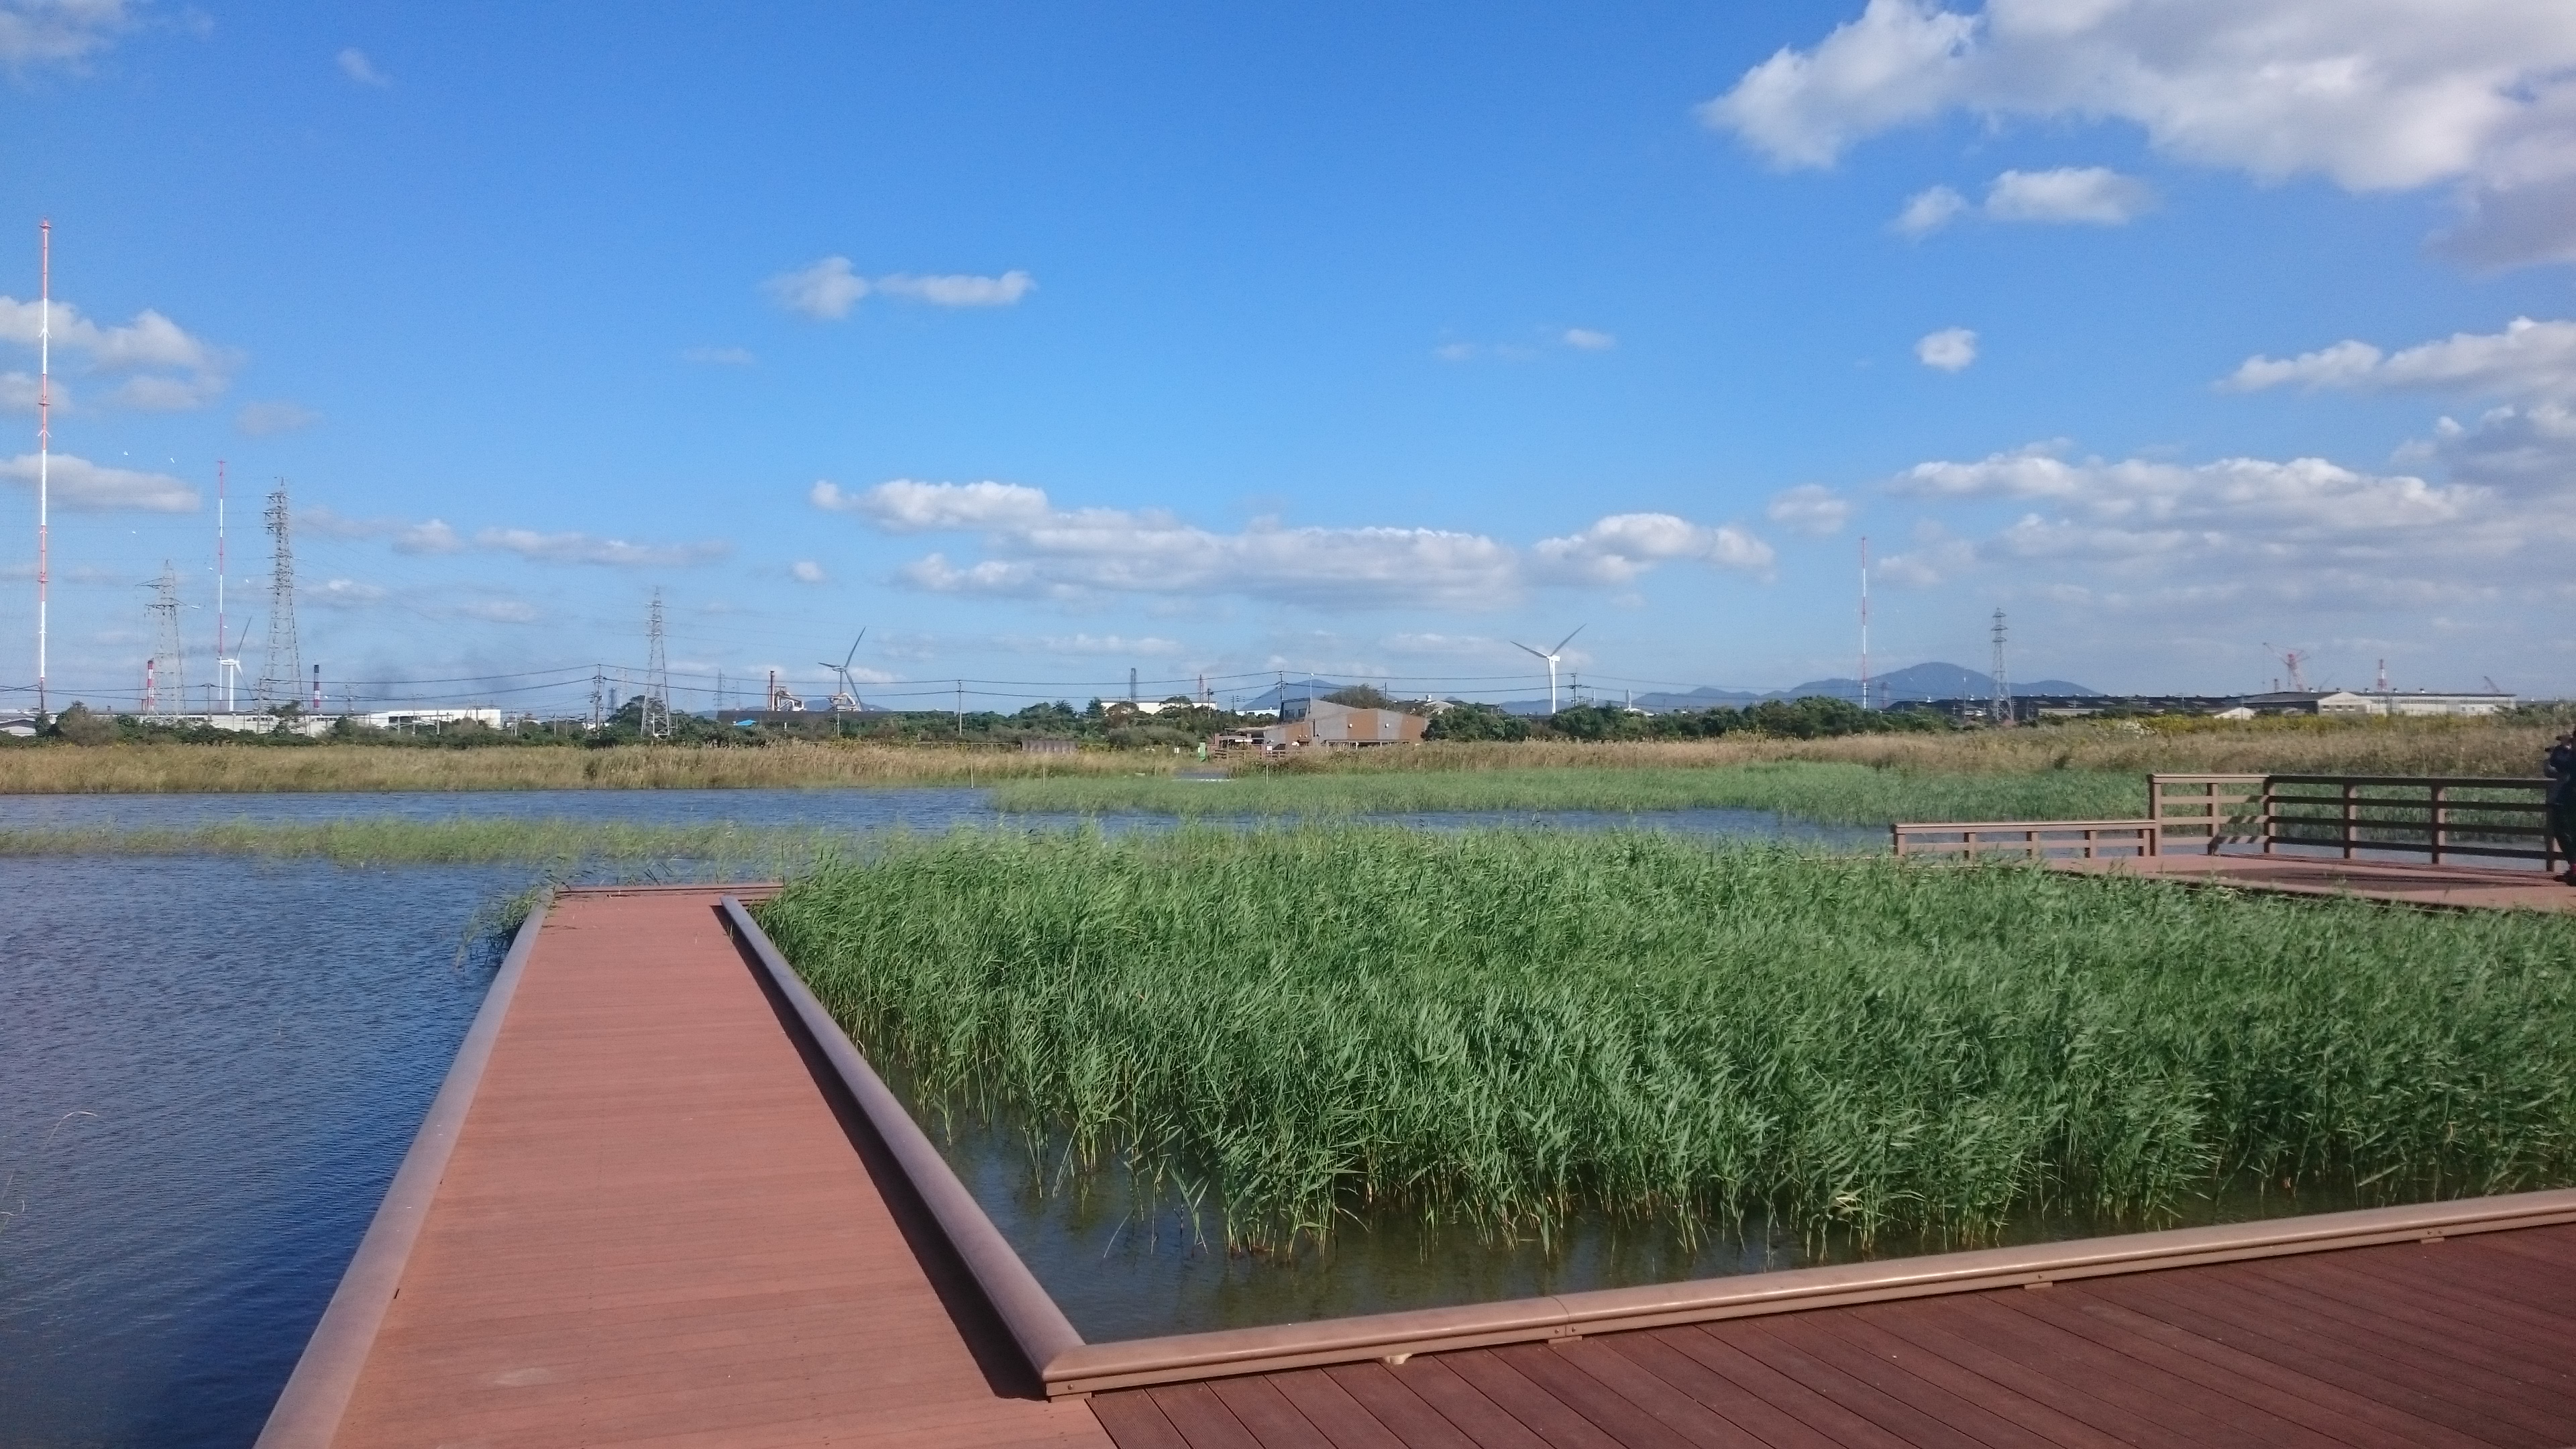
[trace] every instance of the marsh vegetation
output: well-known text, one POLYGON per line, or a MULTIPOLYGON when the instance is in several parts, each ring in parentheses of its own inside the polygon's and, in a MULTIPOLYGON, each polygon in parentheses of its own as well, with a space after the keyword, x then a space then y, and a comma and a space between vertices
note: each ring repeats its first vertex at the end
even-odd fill
POLYGON ((1311 1243, 1384 1213, 1526 1238, 1587 1214, 1694 1229, 1760 1218, 1808 1233, 1977 1243, 2039 1213, 2152 1226, 2228 1190, 2323 1191, 2366 1202, 2488 1193, 2576 1181, 2576 932, 2567 920, 2513 913, 2439 915, 2046 873, 1708 847, 1661 834, 1418 830, 1337 824, 1264 831, 955 836, 895 842, 867 863, 827 861, 760 910, 765 926, 863 1047, 901 1075, 928 1116, 1024 1123, 1051 1173, 1111 1171, 1211 1209, 1227 1242, 1253 1248, 1311 1243))

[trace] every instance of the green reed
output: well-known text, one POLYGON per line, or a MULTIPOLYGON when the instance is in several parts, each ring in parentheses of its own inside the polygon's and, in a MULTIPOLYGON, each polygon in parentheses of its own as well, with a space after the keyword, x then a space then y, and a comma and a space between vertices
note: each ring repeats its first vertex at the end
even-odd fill
POLYGON ((1691 1225, 1767 1212, 1810 1233, 1915 1233, 1974 1242, 2035 1211, 2153 1222, 2225 1182, 2329 1187, 2369 1201, 2485 1193, 2576 1181, 2576 922, 2521 913, 2443 915, 1991 867, 1719 848, 1655 833, 1434 832, 1345 824, 1142 836, 976 834, 898 841, 865 863, 828 861, 761 909, 764 925, 860 1043, 906 1080, 924 1111, 986 1112, 1030 1124, 1075 1163, 1129 1170, 1219 1203, 1230 1242, 1257 1247, 1325 1237, 1353 1215, 1387 1209, 1507 1234, 1547 1233, 1582 1211, 1691 1225))
POLYGON ((1068 777, 997 784, 992 797, 997 809, 1028 813, 1158 813, 1182 815, 1319 816, 1377 813, 1587 811, 1622 813, 1716 807, 1766 811, 1830 823, 1881 824, 1893 821, 2138 818, 2146 811, 2144 778, 2134 773, 2068 770, 1974 774, 1883 769, 1855 763, 1783 762, 1700 768, 1585 767, 1466 771, 1253 772, 1220 782, 1159 777, 1068 777))

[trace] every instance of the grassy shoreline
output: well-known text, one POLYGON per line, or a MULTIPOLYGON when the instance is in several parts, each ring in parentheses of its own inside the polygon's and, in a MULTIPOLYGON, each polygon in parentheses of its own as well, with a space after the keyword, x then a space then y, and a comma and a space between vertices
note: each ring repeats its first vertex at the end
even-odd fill
MULTIPOLYGON (((1168 774, 1187 758, 1145 749, 1042 755, 968 746, 793 742, 755 748, 652 745, 601 748, 514 746, 443 750, 351 744, 124 744, 85 746, 51 742, 0 745, 0 794, 80 793, 813 788, 983 785, 1003 781, 1168 774)), ((1660 743, 1459 743, 1359 752, 1300 762, 1277 773, 1340 775, 1507 773, 1534 769, 1687 770, 1799 761, 1944 774, 2009 775, 2059 771, 2142 774, 2160 770, 2532 776, 2549 737, 2563 725, 2469 720, 2346 721, 2295 718, 2239 722, 2076 723, 2010 731, 1858 736, 1815 740, 1742 738, 1660 743)))
POLYGON ((800 869, 848 843, 846 834, 815 828, 748 828, 730 825, 648 826, 549 819, 529 820, 422 821, 378 818, 287 824, 229 822, 183 827, 76 826, 0 829, 0 858, 94 855, 148 856, 217 855, 326 860, 340 865, 527 864, 563 869, 579 865, 636 865, 682 861, 765 876, 800 869))
POLYGON ((2513 913, 2443 916, 2035 872, 1714 849, 1674 837, 1329 826, 1254 832, 966 837, 899 843, 871 862, 828 864, 762 908, 764 924, 857 1039, 939 1102, 1027 1116, 1085 1158, 1227 1203, 1230 1240, 1267 1246, 1324 1236, 1371 1208, 1530 1234, 1588 1210, 1671 1223, 1771 1214, 1814 1232, 1925 1233, 1976 1242, 2030 1209, 2066 1208, 2146 1222, 2245 1175, 2389 1202, 2576 1181, 2576 933, 2563 921, 2513 913))

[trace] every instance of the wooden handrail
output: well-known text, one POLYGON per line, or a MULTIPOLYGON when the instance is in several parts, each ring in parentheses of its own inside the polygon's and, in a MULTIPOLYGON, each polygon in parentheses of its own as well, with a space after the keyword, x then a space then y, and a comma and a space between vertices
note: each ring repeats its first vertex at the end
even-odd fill
POLYGON ((2034 859, 2057 855, 2086 859, 2105 858, 2104 847, 2120 848, 2121 855, 2145 856, 2158 854, 2159 824, 2151 819, 2116 820, 1964 822, 1902 822, 1891 825, 1891 847, 1896 856, 2009 854, 2034 859), (1957 840, 1928 838, 1958 836, 1957 840))
POLYGON ((2148 802, 2166 852, 2188 841, 2217 854, 2227 843, 2256 844, 2268 855, 2284 846, 2328 849, 2347 859, 2371 851, 2426 855, 2436 865, 2453 856, 2537 861, 2550 870, 2562 863, 2544 821, 2548 780, 2523 777, 2386 776, 2306 774, 2233 775, 2151 774, 2148 802), (2474 798, 2501 794, 2525 798, 2474 798))

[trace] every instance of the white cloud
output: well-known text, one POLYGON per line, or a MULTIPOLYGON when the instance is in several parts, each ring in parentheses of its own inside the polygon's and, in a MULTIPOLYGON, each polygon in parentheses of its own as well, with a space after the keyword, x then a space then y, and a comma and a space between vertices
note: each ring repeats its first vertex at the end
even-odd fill
POLYGON ((799 560, 790 565, 790 574, 796 581, 809 584, 819 584, 827 581, 827 574, 818 562, 810 560, 799 560))
MULTIPOLYGON (((10 371, 0 374, 0 412, 33 416, 37 412, 40 393, 40 379, 34 372, 10 371)), ((50 381, 50 408, 57 414, 74 411, 69 392, 60 378, 50 381)))
POLYGON ((1182 655, 1186 648, 1180 641, 1154 636, 1091 635, 1086 632, 1071 635, 1027 636, 1000 636, 993 641, 996 647, 1016 653, 1065 655, 1163 658, 1182 655))
POLYGON ((2291 384, 2317 388, 2452 390, 2518 397, 2576 401, 2576 321, 2537 321, 2516 317, 2501 334, 2461 333, 2387 354, 2367 343, 2350 339, 2291 359, 2249 358, 2221 384, 2231 390, 2250 391, 2291 384))
POLYGON ((0 62, 15 71, 46 64, 74 67, 111 44, 132 23, 124 0, 0 0, 0 62))
POLYGON ((1924 366, 1953 373, 1963 370, 1972 364, 1977 356, 1977 334, 1971 329, 1954 327, 1930 333, 1918 340, 1914 349, 1917 358, 1924 366))
POLYGON ((1505 602, 1530 584, 1627 582, 1662 560, 1696 559, 1719 567, 1762 570, 1772 561, 1768 546, 1733 526, 1710 528, 1664 514, 1623 515, 1602 520, 1577 535, 1542 541, 1528 555, 1485 535, 1434 529, 1390 527, 1290 528, 1265 519, 1238 533, 1216 533, 1155 510, 1057 509, 1041 489, 1006 483, 929 483, 898 479, 855 495, 821 481, 808 494, 815 506, 860 514, 888 534, 951 531, 978 533, 994 557, 962 563, 936 551, 903 567, 901 580, 932 592, 1072 598, 1119 593, 1195 596, 1224 592, 1335 607, 1431 604, 1479 608, 1505 602))
POLYGON ((1992 0, 1977 12, 1953 12, 1930 0, 1869 0, 1861 14, 1807 49, 1783 48, 1699 111, 1707 125, 1732 132, 1781 167, 1825 167, 1863 138, 1960 110, 1988 118, 2115 119, 2139 125, 2158 149, 2195 163, 2241 170, 2266 180, 2321 173, 2349 191, 2403 190, 2444 182, 2460 184, 2468 219, 2448 243, 2458 254, 2490 264, 2576 256, 2576 108, 2576 31, 2561 0, 2341 0, 1992 0))
POLYGON ((523 528, 484 528, 473 536, 476 547, 512 553, 534 561, 619 567, 685 567, 709 562, 730 553, 730 545, 718 540, 681 544, 640 544, 578 532, 543 533, 523 528))
POLYGON ((681 360, 702 365, 731 366, 750 366, 755 364, 757 358, 750 350, 738 346, 696 347, 683 350, 681 360))
POLYGON ((2156 195, 2144 182, 2103 167, 2065 167, 2042 171, 2005 170, 1989 183, 1983 205, 1974 206, 1949 186, 1936 186, 1911 197, 1891 226, 1899 232, 1920 239, 1972 211, 1994 222, 2120 226, 2155 207, 2156 195))
POLYGON ((299 529, 335 538, 362 539, 387 538, 396 552, 417 555, 438 555, 458 552, 466 546, 453 527, 438 518, 416 523, 392 518, 361 519, 348 517, 318 503, 299 509, 295 521, 299 529))
POLYGON ((248 436, 259 437, 279 435, 308 428, 321 420, 319 414, 290 401, 277 400, 251 403, 242 408, 236 416, 235 429, 248 436))
POLYGON ((509 624, 525 624, 537 622, 542 618, 540 611, 531 604, 517 599, 500 598, 462 601, 446 606, 454 613, 460 616, 486 622, 509 624))
MULTIPOLYGON (((132 374, 110 399, 118 404, 146 411, 172 411, 197 407, 222 392, 242 360, 239 352, 215 346, 190 334, 158 312, 146 308, 123 326, 101 326, 66 301, 51 303, 50 334, 57 367, 67 361, 92 372, 132 374)), ((32 349, 38 345, 46 314, 43 302, 0 296, 0 341, 32 349)))
MULTIPOLYGON (((198 491, 180 479, 166 474, 102 466, 71 454, 54 453, 46 470, 49 496, 53 505, 83 512, 129 511, 191 513, 201 506, 198 491)), ((0 464, 0 476, 33 490, 39 473, 39 455, 30 452, 0 464)))
POLYGON ((855 275, 848 257, 830 256, 802 268, 771 277, 763 286, 780 305, 817 319, 834 320, 845 317, 853 305, 871 290, 868 281, 855 275))
POLYGON ((326 608, 341 609, 365 608, 379 602, 388 596, 388 590, 380 586, 347 578, 333 578, 317 586, 309 586, 301 592, 305 602, 326 608))
POLYGON ((1775 495, 1768 504, 1765 515, 1769 520, 1800 533, 1816 536, 1829 536, 1845 527, 1852 510, 1850 503, 1822 485, 1808 484, 1794 487, 1775 495))
POLYGON ((391 85, 390 78, 380 72, 362 50, 352 47, 340 50, 336 57, 337 67, 350 81, 367 86, 381 88, 391 85))
POLYGON ((1546 539, 1533 546, 1534 572, 1544 581, 1617 585, 1631 583, 1659 562, 1695 559, 1722 568, 1753 572, 1766 572, 1774 561, 1774 551, 1757 537, 1732 525, 1709 527, 1665 513, 1633 513, 1605 517, 1572 536, 1546 539))
POLYGON ((1576 327, 1567 329, 1561 334, 1561 340, 1564 344, 1577 350, 1594 351, 1610 350, 1616 347, 1616 338, 1612 334, 1596 330, 1576 327))
POLYGON ((853 305, 873 292, 944 307, 986 307, 1014 305, 1037 286, 1031 274, 1017 269, 996 277, 962 274, 940 275, 891 274, 871 280, 857 275, 849 258, 835 255, 768 279, 763 286, 780 305, 818 319, 837 320, 846 317, 853 305))
POLYGON ((1037 285, 1026 271, 1014 270, 997 277, 969 275, 916 276, 898 273, 877 279, 875 289, 887 295, 904 297, 946 307, 1013 306, 1037 285))
POLYGON ((1937 185, 1911 197, 1892 224, 1893 229, 1907 236, 1919 238, 1941 229, 1969 208, 1969 203, 1959 192, 1946 185, 1937 185))
POLYGON ((1984 205, 1984 215, 1999 221, 2120 226, 2155 207, 2154 191, 2143 182, 2099 166, 2082 168, 2066 167, 2034 172, 2006 170, 1993 180, 1984 205))
POLYGON ((441 520, 434 518, 421 523, 404 525, 394 530, 391 545, 396 552, 415 555, 442 555, 460 551, 465 545, 454 528, 441 520))
POLYGON ((1472 360, 1478 355, 1478 349, 1474 344, 1463 342, 1450 342, 1434 348, 1433 355, 1438 359, 1449 362, 1463 362, 1472 360))

